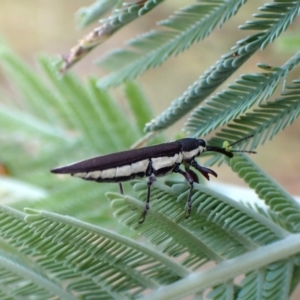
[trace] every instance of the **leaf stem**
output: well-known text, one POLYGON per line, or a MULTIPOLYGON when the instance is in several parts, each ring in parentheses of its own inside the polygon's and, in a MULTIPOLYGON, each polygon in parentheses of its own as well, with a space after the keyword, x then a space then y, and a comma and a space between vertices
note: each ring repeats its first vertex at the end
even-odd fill
POLYGON ((218 285, 236 277, 237 276, 263 267, 274 262, 278 261, 296 254, 300 252, 300 234, 291 234, 286 238, 268 245, 264 246, 235 258, 223 262, 209 270, 194 273, 187 277, 165 287, 155 291, 150 295, 144 298, 144 300, 175 299, 181 299, 185 296, 192 293, 190 291, 198 292, 203 290, 206 288, 218 285))

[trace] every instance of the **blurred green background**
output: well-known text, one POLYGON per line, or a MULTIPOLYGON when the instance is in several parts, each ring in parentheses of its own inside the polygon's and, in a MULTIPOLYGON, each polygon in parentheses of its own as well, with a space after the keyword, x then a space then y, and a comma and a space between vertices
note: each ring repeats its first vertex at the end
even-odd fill
MULTIPOLYGON (((74 15, 79 8, 90 5, 94 1, 70 0, 61 1, 39 0, 30 0, 26 1, 14 0, 2 0, 0 12, 0 36, 13 50, 30 64, 34 65, 37 54, 42 53, 55 57, 65 54, 75 45, 78 40, 99 24, 95 23, 82 30, 77 29, 74 15)), ((161 67, 150 71, 137 79, 151 103, 156 114, 162 112, 169 104, 173 100, 180 96, 198 77, 235 44, 237 40, 247 36, 253 32, 242 31, 238 29, 238 25, 244 24, 246 20, 251 20, 258 6, 263 5, 264 1, 249 1, 238 14, 229 21, 226 25, 199 44, 195 45, 175 59, 170 59, 161 67)), ((298 157, 298 151, 300 144, 300 122, 299 120, 271 141, 257 149, 258 154, 252 156, 255 161, 289 191, 293 194, 300 195, 300 161, 298 157)), ((193 1, 177 0, 171 0, 163 3, 147 15, 118 32, 110 39, 73 67, 71 71, 83 78, 90 75, 101 76, 107 73, 93 64, 96 59, 116 47, 121 47, 125 41, 151 29, 155 27, 156 21, 168 17, 172 11, 182 6, 193 3, 193 1)), ((261 72, 256 65, 260 62, 275 66, 281 66, 295 50, 285 43, 286 38, 294 35, 300 39, 299 34, 300 23, 298 19, 289 30, 263 51, 256 54, 239 70, 239 74, 261 72)), ((222 166, 218 171, 219 180, 223 182, 243 184, 226 166, 222 166)), ((171 140, 180 129, 185 120, 173 127, 167 132, 167 138, 171 140)), ((299 78, 300 72, 296 69, 287 80, 288 84, 294 79, 299 78)), ((0 84, 8 89, 11 89, 2 76, 0 67, 0 84)), ((117 89, 114 93, 119 97, 123 97, 117 89)), ((236 72, 231 78, 231 81, 239 76, 236 72)), ((10 91, 14 102, 15 96, 14 91, 10 91)))

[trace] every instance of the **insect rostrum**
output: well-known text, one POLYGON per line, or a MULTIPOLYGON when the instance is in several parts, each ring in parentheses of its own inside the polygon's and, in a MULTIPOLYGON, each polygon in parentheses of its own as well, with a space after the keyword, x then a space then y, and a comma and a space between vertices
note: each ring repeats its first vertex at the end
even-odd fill
POLYGON ((233 150, 230 150, 230 144, 223 148, 212 146, 207 146, 205 141, 201 139, 189 138, 185 138, 176 141, 142 148, 124 151, 96 157, 92 158, 69 165, 51 170, 52 173, 65 174, 69 174, 87 180, 99 182, 114 182, 119 183, 122 194, 122 187, 121 182, 127 181, 136 178, 148 177, 147 183, 148 187, 145 208, 141 217, 140 223, 144 222, 149 206, 151 186, 158 176, 163 176, 172 173, 178 173, 184 176, 190 187, 189 194, 187 200, 187 210, 186 217, 190 217, 192 203, 191 198, 193 190, 193 183, 198 181, 196 173, 190 169, 192 167, 198 171, 209 181, 209 175, 217 176, 216 172, 208 168, 199 165, 195 159, 199 155, 204 152, 212 151, 222 153, 231 159, 233 150), (184 170, 179 167, 183 164, 184 170))

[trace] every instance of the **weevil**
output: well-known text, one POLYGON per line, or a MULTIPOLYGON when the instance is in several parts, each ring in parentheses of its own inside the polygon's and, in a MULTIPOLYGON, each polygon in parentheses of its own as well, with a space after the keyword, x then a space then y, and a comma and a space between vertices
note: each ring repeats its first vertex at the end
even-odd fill
POLYGON ((252 136, 248 136, 232 144, 224 142, 223 147, 209 146, 203 139, 189 138, 185 138, 171 142, 135 149, 109 154, 92 158, 51 170, 52 173, 63 174, 67 174, 87 180, 99 182, 112 182, 119 183, 120 191, 123 194, 122 182, 138 178, 148 177, 147 182, 147 195, 145 207, 140 219, 140 223, 144 222, 149 207, 151 186, 159 176, 164 176, 171 173, 177 173, 182 175, 188 183, 190 188, 187 200, 187 207, 186 218, 190 217, 192 204, 191 200, 194 182, 198 182, 198 178, 196 173, 190 168, 193 168, 198 171, 208 180, 210 179, 209 175, 217 177, 217 173, 211 169, 199 165, 195 158, 205 152, 218 152, 230 158, 233 157, 233 152, 241 152, 256 153, 253 151, 232 150, 232 146, 252 136), (184 170, 179 166, 183 165, 184 170))

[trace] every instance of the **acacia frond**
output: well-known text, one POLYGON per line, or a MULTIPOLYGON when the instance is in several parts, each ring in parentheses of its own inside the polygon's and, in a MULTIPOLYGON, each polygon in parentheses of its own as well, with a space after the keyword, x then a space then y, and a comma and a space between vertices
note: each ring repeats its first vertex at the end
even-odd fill
POLYGON ((239 176, 243 178, 248 185, 255 190, 257 194, 273 212, 276 213, 278 219, 280 220, 281 226, 292 232, 300 232, 300 204, 294 199, 280 186, 256 165, 245 155, 239 154, 241 155, 236 155, 231 159, 229 163, 233 170, 237 172, 239 176))
MULTIPOLYGON (((251 286, 258 294, 267 292, 272 287, 286 285, 281 291, 273 290, 274 295, 290 294, 290 283, 295 262, 293 255, 299 252, 299 237, 279 230, 275 235, 262 224, 255 226, 250 221, 259 223, 267 221, 262 218, 254 219, 246 213, 250 219, 244 217, 238 222, 238 226, 247 228, 247 233, 230 227, 237 213, 230 214, 231 207, 223 218, 217 217, 219 226, 225 230, 222 234, 218 234, 219 230, 213 226, 214 222, 207 210, 192 221, 176 219, 172 220, 157 213, 160 218, 166 218, 160 223, 171 223, 166 229, 170 234, 173 230, 176 234, 163 237, 157 227, 153 227, 151 219, 157 214, 151 211, 146 223, 140 225, 133 221, 135 216, 129 217, 129 212, 135 215, 136 211, 128 210, 128 204, 136 208, 136 202, 117 194, 110 194, 109 198, 114 199, 113 205, 120 217, 125 217, 127 223, 148 237, 155 248, 153 248, 107 230, 69 217, 43 211, 27 209, 25 214, 7 207, 0 207, 0 229, 1 245, 10 248, 11 259, 5 261, 0 254, 0 274, 4 288, 5 296, 14 295, 21 297, 36 292, 43 297, 50 293, 54 298, 69 299, 81 297, 103 299, 121 299, 147 297, 158 299, 171 295, 175 289, 178 295, 200 293, 221 283, 228 284, 226 288, 237 288, 240 295, 251 286), (184 265, 195 266, 206 246, 217 253, 223 254, 217 266, 211 266, 205 271, 195 272, 191 269, 187 269, 184 265), (9 288, 8 280, 13 278, 18 283, 31 283, 13 290, 9 288), (246 242, 250 232, 257 236, 248 253, 242 254, 250 244, 246 242), (241 286, 235 286, 233 278, 248 273, 241 286), (27 262, 27 266, 17 265, 13 262, 17 256, 27 262), (260 282, 255 284, 255 277, 260 278, 260 282), (261 242, 270 244, 257 247, 261 242), (204 249, 198 246, 204 242, 204 249), (190 249, 193 253, 191 258, 189 254, 190 249), (38 269, 40 274, 31 270, 38 269), (235 249, 236 244, 242 245, 235 249), (170 236, 176 239, 173 242, 170 236)), ((161 184, 161 200, 170 204, 173 200, 163 195, 166 190, 161 184)), ((210 209, 218 209, 211 205, 210 209)), ((279 296, 275 299, 284 299, 279 296)), ((243 209, 243 213, 248 211, 243 209)))
POLYGON ((154 8, 164 0, 140 0, 135 3, 124 3, 122 9, 115 9, 112 15, 108 18, 104 20, 101 20, 102 25, 96 28, 91 32, 80 40, 78 44, 72 48, 68 54, 63 56, 63 64, 60 70, 62 72, 64 72, 92 50, 111 36, 118 30, 129 23, 152 10, 154 8))
POLYGON ((48 278, 33 268, 33 266, 20 260, 16 257, 12 255, 8 255, 0 250, 0 278, 1 282, 0 284, 1 290, 0 295, 1 299, 21 299, 30 298, 34 295, 36 298, 43 299, 64 299, 77 300, 72 294, 61 287, 52 279, 48 278))
POLYGON ((195 185, 195 191, 192 198, 193 205, 191 218, 186 219, 184 206, 189 188, 175 185, 172 189, 157 182, 151 192, 151 208, 148 212, 145 223, 141 225, 138 222, 144 207, 147 191, 146 184, 139 183, 134 186, 139 192, 139 197, 143 202, 138 201, 132 198, 113 194, 107 194, 112 201, 116 216, 125 224, 146 237, 149 242, 157 246, 167 255, 176 256, 181 263, 194 269, 211 260, 219 262, 226 258, 233 257, 257 246, 273 242, 288 235, 286 231, 264 216, 256 213, 247 207, 229 198, 219 194, 201 185, 195 185), (183 255, 181 261, 179 255, 183 255), (197 249, 196 254, 193 249, 197 249))
MULTIPOLYGON (((197 285, 190 276, 179 280, 175 283, 160 289, 161 293, 155 291, 146 299, 161 299, 162 295, 168 298, 174 297, 174 289, 177 295, 190 294, 203 291, 208 287, 213 287, 217 284, 224 283, 213 290, 211 295, 221 299, 229 293, 234 293, 238 299, 245 299, 254 292, 259 298, 266 297, 271 291, 275 298, 285 300, 290 292, 290 288, 295 261, 293 254, 287 259, 282 256, 282 260, 276 259, 270 264, 269 260, 278 249, 274 248, 277 240, 294 240, 295 238, 269 218, 265 218, 262 214, 257 220, 258 214, 242 205, 235 202, 200 185, 195 185, 196 190, 193 196, 193 208, 191 217, 186 220, 183 209, 187 195, 186 186, 176 185, 172 188, 156 183, 153 189, 150 206, 145 223, 138 224, 140 215, 144 208, 143 202, 116 194, 108 194, 117 217, 124 223, 144 236, 149 242, 169 256, 175 256, 178 262, 193 269, 210 260, 220 259, 226 259, 226 263, 222 267, 222 260, 217 261, 218 265, 202 272, 192 274, 197 277, 197 285), (238 287, 234 284, 233 278, 244 273, 245 278, 238 287), (245 254, 241 254, 248 250, 267 244, 271 246, 261 246, 255 251, 245 254), (228 258, 239 256, 231 262, 228 258), (196 245, 197 252, 193 254, 193 249, 196 245), (229 272, 227 267, 235 265, 229 272), (198 246, 194 241, 203 244, 198 246), (226 274, 222 273, 219 269, 223 269, 226 274), (232 245, 234 249, 225 246, 232 245), (270 249, 275 252, 271 255, 270 249), (256 253, 253 257, 249 258, 252 254, 256 253), (240 266, 248 261, 245 266, 240 266)), ((134 188, 139 191, 139 198, 144 201, 147 193, 145 184, 137 183, 134 188)), ((295 246, 293 253, 299 250, 299 246, 295 246)), ((292 249, 289 245, 284 251, 292 249)))
MULTIPOLYGON (((1 207, 0 214, 0 232, 1 240, 11 246, 18 253, 29 261, 32 261, 31 266, 39 269, 42 273, 46 274, 49 282, 42 286, 40 281, 36 278, 30 278, 33 283, 47 290, 51 285, 51 281, 58 282, 61 290, 72 295, 91 297, 96 294, 98 299, 121 299, 128 296, 132 297, 137 296, 147 289, 155 289, 162 285, 171 283, 188 275, 188 270, 176 263, 166 256, 146 246, 107 230, 68 217, 46 212, 41 212, 30 209, 26 210, 27 216, 7 207, 1 207)), ((59 295, 56 289, 52 289, 53 293, 59 295)), ((4 265, 0 258, 0 267, 4 265)), ((61 299, 67 299, 71 297, 61 297, 61 299)))
MULTIPOLYGON (((54 196, 38 201, 30 202, 30 207, 41 207, 58 211, 62 213, 71 213, 82 219, 97 222, 103 218, 110 222, 107 201, 101 204, 101 209, 90 210, 90 207, 98 207, 101 196, 109 190, 117 190, 117 185, 102 184, 91 187, 83 181, 72 178, 66 178, 55 176, 49 170, 59 165, 94 156, 127 149, 141 137, 142 125, 151 118, 151 109, 146 110, 148 114, 139 114, 128 107, 120 107, 119 103, 106 92, 95 87, 95 80, 90 79, 85 86, 77 77, 67 73, 63 78, 58 78, 56 70, 51 61, 42 57, 39 62, 43 72, 32 70, 6 47, 2 46, 0 50, 0 60, 4 76, 8 76, 15 91, 23 96, 23 105, 18 106, 14 101, 1 105, 0 114, 0 125, 1 129, 0 138, 1 162, 8 171, 10 176, 39 189, 49 190, 50 187, 54 196), (124 119, 124 112, 131 117, 124 119)), ((134 102, 137 107, 145 107, 144 99, 136 86, 132 84, 127 95, 129 104, 134 102)), ((14 203, 15 207, 24 208, 24 200, 30 200, 25 193, 21 201, 20 197, 14 203)))
MULTIPOLYGON (((111 200, 114 200, 112 204, 115 211, 115 215, 122 220, 122 222, 146 237, 149 242, 160 248, 163 253, 172 257, 176 257, 180 264, 193 269, 197 269, 202 265, 210 261, 220 262, 224 257, 228 257, 243 253, 245 248, 229 236, 226 232, 220 233, 218 227, 211 222, 207 222, 204 217, 198 217, 196 224, 190 224, 187 228, 184 223, 185 218, 184 203, 177 203, 175 195, 170 192, 162 191, 158 189, 153 189, 153 199, 160 199, 162 205, 157 208, 158 200, 151 201, 151 208, 143 225, 138 223, 142 212, 144 208, 143 202, 127 197, 124 199, 119 195, 111 193, 107 195, 111 200), (198 230, 201 226, 205 226, 197 239, 194 235, 193 232, 198 230), (218 246, 210 239, 213 235, 218 242, 218 246), (176 221, 177 225, 172 221, 173 217, 176 221)), ((139 184, 138 188, 145 192, 145 184, 139 184)), ((141 194, 142 199, 145 197, 141 194)))
POLYGON ((126 81, 131 80, 144 73, 147 69, 156 67, 161 64, 172 55, 176 55, 190 47, 193 44, 203 39, 210 34, 212 30, 218 26, 222 26, 224 22, 231 18, 246 1, 242 0, 237 1, 233 0, 227 1, 203 1, 181 9, 169 18, 158 23, 165 29, 157 30, 153 30, 139 37, 128 42, 129 49, 120 49, 112 52, 98 63, 103 67, 108 69, 114 72, 98 81, 99 87, 105 88, 118 85, 126 81))
POLYGON ((256 148, 259 144, 263 144, 267 140, 272 139, 277 133, 293 123, 298 117, 300 113, 300 103, 299 99, 300 95, 300 79, 294 80, 292 85, 287 85, 286 90, 282 92, 282 96, 278 98, 274 101, 263 104, 253 111, 240 116, 229 123, 217 134, 219 139, 223 139, 233 141, 251 134, 254 135, 251 148, 256 148))
MULTIPOLYGON (((254 16, 257 18, 262 18, 263 20, 257 21, 256 29, 261 31, 237 42, 230 52, 224 55, 191 86, 184 93, 181 97, 173 101, 170 107, 159 116, 146 125, 145 131, 154 131, 166 128, 170 126, 199 104, 211 93, 218 87, 251 56, 259 49, 271 42, 283 32, 299 13, 300 5, 299 1, 279 1, 271 5, 267 4, 259 10, 265 12, 254 16)), ((243 26, 243 29, 252 29, 251 24, 243 26)))
POLYGON ((278 217, 277 213, 272 210, 270 210, 267 206, 262 206, 261 203, 254 202, 256 203, 249 202, 245 202, 241 201, 240 203, 244 204, 245 205, 256 212, 257 213, 262 215, 271 220, 275 223, 281 227, 285 228, 285 222, 280 219, 282 218, 278 218, 278 217))
POLYGON ((228 86, 228 89, 219 93, 215 96, 205 102, 205 105, 201 106, 193 112, 191 118, 188 119, 185 129, 189 134, 195 137, 204 136, 214 130, 218 127, 224 125, 244 112, 255 104, 259 104, 268 99, 273 93, 281 79, 286 77, 289 72, 300 63, 300 53, 297 54, 280 67, 273 67, 261 65, 261 67, 271 72, 265 73, 261 73, 242 75, 240 79, 236 80, 235 84, 228 86))
POLYGON ((207 295, 209 298, 218 299, 224 299, 224 295, 231 295, 233 299, 241 300, 252 299, 266 299, 268 298, 284 300, 289 298, 290 291, 289 286, 291 282, 294 265, 294 258, 292 257, 288 260, 283 260, 269 265, 265 268, 262 268, 256 272, 252 272, 246 275, 244 279, 241 281, 240 286, 235 288, 233 282, 228 282, 222 285, 220 285, 207 295))
POLYGON ((47 273, 43 272, 32 259, 28 257, 25 259, 28 249, 25 244, 22 243, 23 240, 31 241, 36 240, 36 236, 33 231, 24 221, 25 214, 9 208, 6 209, 1 206, 0 213, 0 224, 1 248, 7 250, 8 247, 10 255, 3 253, 0 254, 0 265, 1 287, 1 292, 5 293, 4 300, 7 297, 25 298, 27 296, 37 295, 37 296, 56 299, 70 299, 74 300, 75 298, 71 293, 64 289, 54 280, 49 277, 47 273), (23 247, 22 253, 17 251, 23 247))

